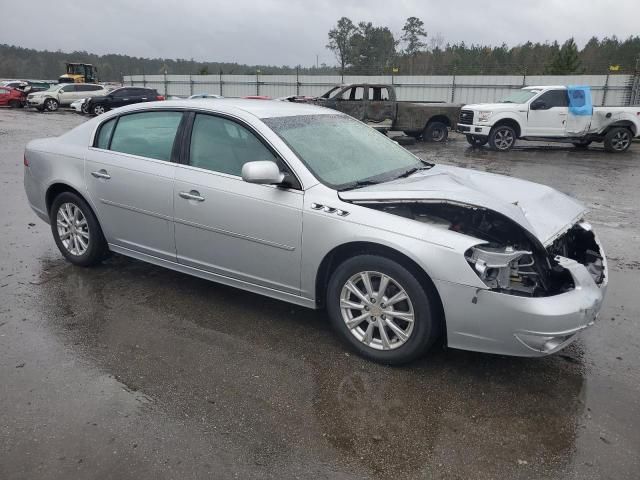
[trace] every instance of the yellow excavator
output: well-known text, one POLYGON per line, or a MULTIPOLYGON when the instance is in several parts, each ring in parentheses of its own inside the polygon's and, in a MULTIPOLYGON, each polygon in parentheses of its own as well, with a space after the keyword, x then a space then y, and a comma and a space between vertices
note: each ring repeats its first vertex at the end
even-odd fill
POLYGON ((98 83, 97 72, 97 68, 90 64, 80 63, 66 63, 66 73, 60 76, 58 82, 61 83, 98 83))

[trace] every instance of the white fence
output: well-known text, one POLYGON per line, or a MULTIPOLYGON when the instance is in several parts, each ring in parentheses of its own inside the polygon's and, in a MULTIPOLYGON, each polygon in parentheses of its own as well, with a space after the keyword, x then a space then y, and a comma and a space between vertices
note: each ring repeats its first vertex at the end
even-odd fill
POLYGON ((496 101, 511 91, 525 86, 540 85, 591 85, 594 105, 627 106, 634 96, 632 90, 637 78, 632 75, 583 75, 561 76, 401 76, 356 76, 266 75, 138 75, 126 76, 122 79, 125 85, 150 87, 167 96, 187 96, 199 93, 208 93, 222 95, 226 97, 238 97, 250 95, 266 95, 275 98, 290 95, 318 96, 324 93, 331 87, 341 83, 381 83, 395 85, 399 101, 437 101, 461 103, 465 104, 496 101))

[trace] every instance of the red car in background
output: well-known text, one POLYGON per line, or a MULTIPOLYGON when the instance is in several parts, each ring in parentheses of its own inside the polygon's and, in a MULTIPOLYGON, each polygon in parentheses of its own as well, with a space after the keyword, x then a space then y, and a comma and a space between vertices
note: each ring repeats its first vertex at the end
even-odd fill
POLYGON ((20 108, 24 106, 26 96, 23 91, 14 88, 6 87, 0 87, 0 106, 7 106, 11 108, 20 108))

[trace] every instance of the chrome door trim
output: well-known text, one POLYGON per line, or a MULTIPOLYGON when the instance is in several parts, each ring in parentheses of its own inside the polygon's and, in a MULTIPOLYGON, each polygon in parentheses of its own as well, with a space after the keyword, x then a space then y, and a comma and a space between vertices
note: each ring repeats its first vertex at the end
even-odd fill
POLYGON ((188 226, 205 230, 220 234, 253 242, 289 251, 293 251, 297 248, 294 247, 250 236, 238 233, 207 226, 195 222, 174 218, 174 222, 188 226))

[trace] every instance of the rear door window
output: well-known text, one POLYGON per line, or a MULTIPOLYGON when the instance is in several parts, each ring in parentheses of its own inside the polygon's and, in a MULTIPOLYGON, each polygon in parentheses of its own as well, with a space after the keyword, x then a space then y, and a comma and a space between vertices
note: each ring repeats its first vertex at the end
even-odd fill
POLYGON ((175 138, 182 116, 182 112, 162 111, 144 112, 120 116, 118 121, 110 144, 110 150, 135 155, 161 160, 170 161, 175 138))

